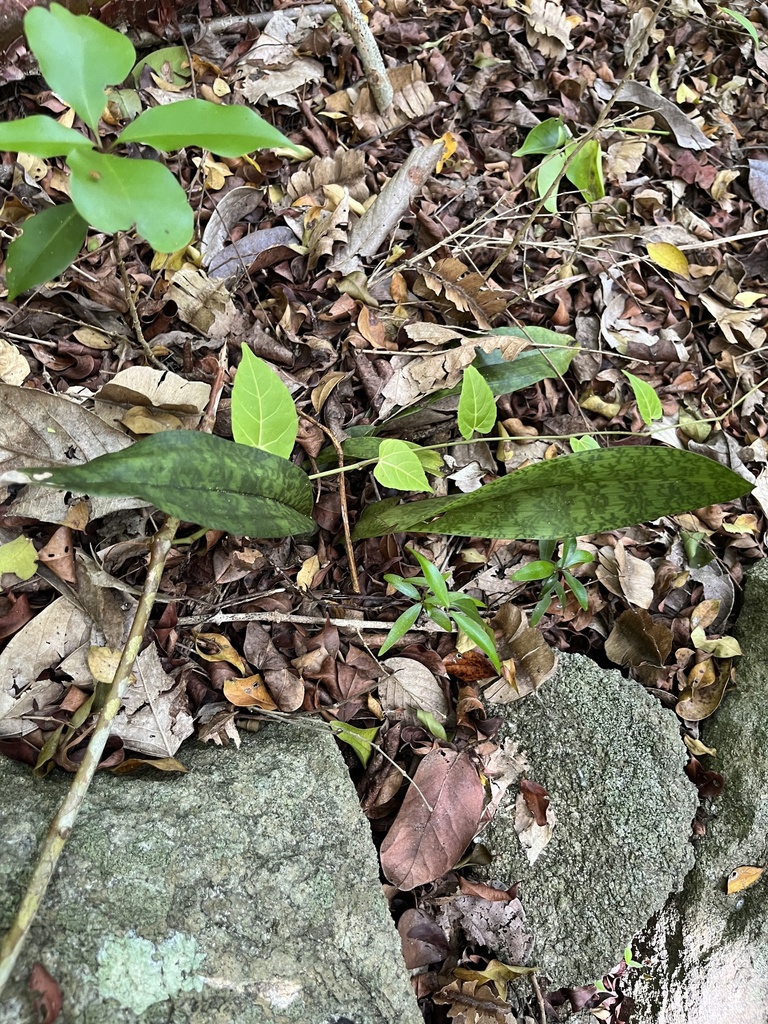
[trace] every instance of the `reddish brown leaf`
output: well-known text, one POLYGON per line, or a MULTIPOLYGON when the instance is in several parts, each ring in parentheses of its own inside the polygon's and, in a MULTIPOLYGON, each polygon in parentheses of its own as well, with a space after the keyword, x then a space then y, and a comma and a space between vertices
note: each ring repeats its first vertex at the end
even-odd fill
POLYGON ((488 679, 496 676, 496 672, 488 658, 478 651, 470 651, 463 654, 455 652, 443 659, 446 671, 451 676, 465 683, 473 683, 483 679, 488 679))
POLYGON ((550 798, 545 788, 538 783, 522 778, 519 783, 519 788, 527 806, 538 826, 543 827, 547 824, 547 809, 550 802, 550 798))
POLYGON ((34 613, 30 607, 27 595, 21 594, 16 600, 12 607, 0 619, 0 640, 4 639, 18 632, 22 627, 34 617, 34 613))
POLYGON ((449 951, 448 943, 442 930, 423 910, 413 908, 406 910, 398 922, 397 927, 401 939, 403 956, 407 969, 412 970, 433 963, 438 963, 445 959, 449 951))
POLYGON ((50 974, 40 962, 34 962, 28 980, 28 989, 39 996, 34 1001, 34 1008, 40 1024, 53 1024, 58 1018, 63 1006, 63 997, 59 984, 50 974))
POLYGON ((483 883, 475 882, 463 877, 459 877, 459 886, 462 893, 473 896, 493 902, 508 902, 517 898, 517 885, 512 886, 509 890, 501 890, 490 886, 483 883))
POLYGON ((476 770, 467 754, 445 749, 436 749, 429 752, 420 764, 398 815, 381 847, 381 861, 383 872, 389 881, 406 891, 439 878, 455 865, 477 831, 483 805, 483 787, 476 770))
POLYGON ((295 711, 301 706, 304 695, 304 685, 301 678, 292 667, 287 659, 276 648, 267 632, 257 622, 250 622, 247 629, 244 647, 245 656, 252 665, 261 671, 266 685, 279 710, 284 712, 295 711))

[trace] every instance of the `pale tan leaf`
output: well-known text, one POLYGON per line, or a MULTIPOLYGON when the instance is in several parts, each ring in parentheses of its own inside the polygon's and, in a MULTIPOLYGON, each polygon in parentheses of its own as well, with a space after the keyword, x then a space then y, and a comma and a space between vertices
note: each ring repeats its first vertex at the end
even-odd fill
POLYGON ((415 711, 422 710, 432 713, 439 722, 444 722, 449 712, 449 707, 443 688, 431 671, 418 661, 408 658, 395 657, 384 660, 383 665, 389 674, 379 681, 379 699, 384 710, 394 711, 400 709, 411 713, 405 717, 411 721, 415 720, 415 711))

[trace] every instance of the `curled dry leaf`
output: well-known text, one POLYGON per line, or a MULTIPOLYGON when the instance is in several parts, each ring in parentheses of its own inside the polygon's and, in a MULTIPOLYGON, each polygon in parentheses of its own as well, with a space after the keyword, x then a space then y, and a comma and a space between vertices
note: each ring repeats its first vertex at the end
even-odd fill
POLYGON ((521 779, 519 785, 520 791, 529 810, 532 814, 537 825, 543 828, 547 823, 547 812, 550 802, 550 798, 545 788, 540 784, 527 779, 521 779))
MULTIPOLYGON (((518 794, 515 805, 515 814, 514 827, 527 858, 530 864, 534 864, 548 844, 552 837, 557 819, 551 806, 547 805, 544 824, 538 824, 530 807, 521 781, 521 790, 518 794)), ((542 808, 540 803, 537 808, 537 813, 542 808)))
POLYGON ((102 401, 133 406, 149 406, 166 411, 200 415, 204 410, 210 394, 210 385, 203 382, 190 381, 171 371, 154 369, 150 367, 134 366, 116 373, 112 379, 100 389, 96 397, 102 401))
POLYGON ((616 664, 637 667, 644 665, 663 667, 672 649, 673 635, 669 628, 659 623, 655 623, 650 614, 644 610, 627 610, 618 617, 605 643, 605 654, 616 664))
POLYGON ((729 875, 727 881, 727 893, 730 895, 744 890, 750 887, 760 880, 765 870, 765 867, 746 866, 742 866, 733 870, 729 875))
POLYGON ((521 901, 516 897, 506 901, 490 900, 462 893, 455 896, 441 905, 437 920, 447 934, 453 934, 457 924, 470 941, 493 950, 509 962, 520 963, 525 962, 530 944, 530 937, 525 927, 526 918, 521 901))
POLYGON ((304 696, 304 686, 301 678, 291 665, 287 658, 278 651, 266 630, 257 622, 249 622, 244 645, 244 653, 249 663, 259 670, 269 691, 279 710, 285 712, 297 710, 301 706, 304 696))
POLYGON ((625 597, 628 603, 646 609, 650 607, 654 596, 655 573, 652 566, 646 561, 633 555, 626 550, 625 542, 622 538, 613 549, 607 546, 598 551, 599 563, 596 570, 599 581, 612 593, 620 597, 625 597))
POLYGON ((429 712, 442 723, 446 720, 449 710, 448 704, 443 688, 431 671, 420 662, 413 659, 397 657, 387 659, 382 663, 388 673, 379 683, 379 699, 383 710, 394 711, 400 709, 405 711, 406 720, 415 721, 415 712, 420 710, 429 712))
POLYGON ((381 847, 381 865, 386 878, 400 889, 407 891, 441 877, 456 864, 476 833, 483 808, 483 787, 475 767, 467 754, 441 748, 430 751, 420 763, 402 806, 381 847))
POLYGON ((712 715, 721 702, 731 675, 731 661, 727 660, 716 663, 711 657, 696 663, 688 674, 686 686, 681 693, 675 711, 685 721, 700 721, 712 715))
POLYGON ((182 742, 194 732, 184 680, 176 680, 164 671, 157 649, 153 644, 139 654, 134 667, 134 681, 127 691, 123 708, 116 718, 112 732, 122 740, 126 748, 156 758, 173 757, 182 742))
POLYGON ((40 962, 34 962, 27 982, 29 990, 37 995, 34 1004, 36 1019, 40 1024, 53 1024, 58 1018, 63 1006, 63 997, 60 986, 56 980, 40 962))
POLYGON ((277 710, 277 705, 272 699, 261 676, 257 674, 241 679, 229 679, 225 681, 223 688, 224 697, 232 704, 239 707, 256 707, 266 710, 277 710))
POLYGON ((504 639, 497 644, 502 661, 503 676, 484 689, 483 694, 487 702, 499 704, 510 703, 532 693, 554 674, 557 664, 556 653, 546 642, 539 630, 529 627, 526 615, 515 605, 510 602, 504 605, 490 622, 495 628, 501 631, 504 639))
POLYGON ((444 960, 449 953, 449 945, 442 930, 424 910, 410 907, 399 919, 397 926, 401 941, 403 957, 407 968, 411 970, 444 960))
POLYGON ((462 1020, 466 1024, 484 1024, 492 1021, 504 1024, 515 1019, 510 1004, 496 996, 489 984, 481 984, 479 980, 463 981, 456 980, 434 994, 433 999, 435 1003, 449 1006, 448 1015, 456 1021, 462 1020))

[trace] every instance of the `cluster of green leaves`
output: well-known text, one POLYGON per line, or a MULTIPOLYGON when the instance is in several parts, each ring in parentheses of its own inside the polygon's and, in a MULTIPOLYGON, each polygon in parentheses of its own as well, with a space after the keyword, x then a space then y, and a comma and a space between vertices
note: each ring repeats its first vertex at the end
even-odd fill
POLYGON ((413 549, 408 549, 420 565, 423 575, 405 578, 395 574, 385 574, 384 579, 397 591, 415 602, 394 623, 379 651, 380 655, 384 654, 414 626, 422 611, 442 629, 450 633, 455 626, 489 658, 497 672, 502 671, 493 632, 480 616, 478 609, 486 606, 482 602, 460 592, 449 591, 446 583, 449 574, 441 574, 433 563, 413 549))
POLYGON ((530 619, 531 626, 535 626, 549 609, 552 599, 557 595, 564 610, 567 602, 567 588, 573 593, 582 609, 586 610, 588 606, 588 596, 586 588, 570 571, 574 567, 592 561, 593 557, 589 552, 577 548, 575 538, 566 538, 563 542, 561 554, 556 561, 552 561, 557 544, 556 540, 544 540, 539 543, 540 559, 529 563, 517 570, 512 576, 512 580, 524 582, 542 581, 541 593, 530 619))
MULTIPOLYGON (((524 143, 513 155, 518 156, 543 155, 537 174, 537 192, 539 199, 544 199, 562 173, 581 193, 585 200, 591 203, 605 196, 605 188, 602 167, 602 157, 599 143, 594 139, 583 142, 574 139, 561 117, 546 119, 531 130, 524 143)), ((544 203, 544 207, 548 212, 557 213, 557 191, 555 187, 544 203)))
POLYGON ((24 16, 24 27, 28 43, 50 88, 73 109, 93 134, 93 139, 42 114, 0 125, 0 148, 44 158, 63 157, 68 165, 71 202, 49 208, 25 221, 22 235, 10 245, 8 255, 8 288, 11 301, 23 291, 54 278, 73 262, 81 249, 89 226, 106 233, 135 229, 158 252, 169 253, 183 249, 193 238, 193 214, 183 189, 165 165, 155 160, 114 155, 113 148, 139 142, 166 153, 192 144, 226 157, 237 157, 263 147, 295 148, 281 133, 248 108, 189 99, 147 110, 134 119, 109 147, 104 147, 98 133, 99 119, 105 107, 107 85, 123 82, 136 64, 136 53, 129 39, 90 17, 74 15, 56 2, 49 9, 34 6, 24 16))

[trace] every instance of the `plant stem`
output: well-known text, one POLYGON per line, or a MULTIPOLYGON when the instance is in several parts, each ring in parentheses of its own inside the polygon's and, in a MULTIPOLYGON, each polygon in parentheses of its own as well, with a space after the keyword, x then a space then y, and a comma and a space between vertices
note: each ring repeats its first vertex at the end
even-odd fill
POLYGON ((153 539, 145 584, 121 658, 95 726, 84 757, 71 786, 49 828, 32 875, 14 921, 0 948, 0 993, 9 979, 61 855, 74 827, 76 820, 102 756, 115 717, 121 708, 124 695, 132 679, 132 670, 140 649, 159 587, 166 559, 180 521, 170 517, 153 539))
POLYGON ((379 48, 367 22, 355 0, 332 0, 347 32, 352 38, 360 58, 372 96, 380 113, 385 114, 393 102, 393 90, 379 48))
POLYGON ((125 264, 119 252, 119 237, 115 236, 113 249, 131 319, 132 324, 136 338, 148 362, 157 369, 166 370, 162 362, 155 356, 145 338, 132 293, 125 264))

